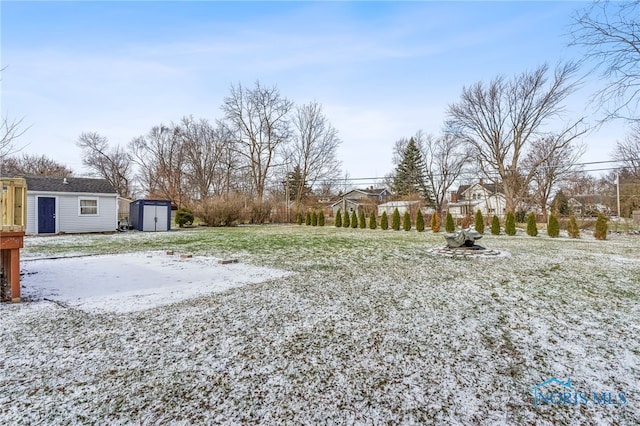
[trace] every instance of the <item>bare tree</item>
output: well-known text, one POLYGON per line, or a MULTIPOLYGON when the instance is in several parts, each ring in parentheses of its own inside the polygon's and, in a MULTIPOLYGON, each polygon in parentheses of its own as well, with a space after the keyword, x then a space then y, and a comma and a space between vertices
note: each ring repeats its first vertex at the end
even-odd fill
POLYGON ((330 123, 327 117, 323 114, 321 105, 315 101, 296 108, 293 121, 296 132, 291 144, 287 147, 286 154, 290 174, 294 172, 300 176, 295 180, 297 187, 290 190, 297 195, 295 200, 299 205, 305 186, 313 187, 320 181, 327 182, 338 178, 340 174, 340 163, 337 157, 337 149, 341 142, 337 131, 330 123))
POLYGON ((640 0, 619 1, 595 1, 590 7, 575 14, 572 32, 572 45, 586 48, 586 58, 596 64, 594 71, 599 71, 602 77, 608 81, 605 87, 595 94, 594 99, 605 112, 605 119, 620 118, 635 121, 639 120, 638 111, 640 104, 640 0))
POLYGON ((24 154, 19 157, 15 156, 5 158, 2 162, 2 173, 15 176, 22 175, 35 175, 55 177, 67 177, 73 175, 73 171, 68 167, 49 158, 44 155, 34 155, 24 154))
POLYGON ((129 197, 131 193, 131 179, 132 175, 131 158, 127 151, 121 146, 110 147, 107 138, 95 132, 86 132, 81 134, 76 145, 82 149, 82 158, 83 164, 102 178, 108 181, 115 189, 118 194, 123 197, 129 197))
POLYGON ((627 136, 624 141, 617 143, 613 156, 615 160, 623 164, 636 178, 640 179, 640 122, 639 122, 632 126, 631 131, 627 136))
MULTIPOLYGON (((23 128, 23 119, 10 119, 6 116, 0 118, 0 162, 7 156, 12 154, 16 151, 13 144, 15 140, 24 134, 29 128, 23 128)), ((4 71, 6 67, 0 69, 0 73, 4 71)), ((3 173, 2 167, 0 167, 0 173, 3 173)))
POLYGON ((557 67, 550 80, 547 76, 548 66, 544 65, 531 72, 525 72, 510 80, 501 76, 494 79, 487 85, 479 82, 469 87, 464 87, 460 102, 448 106, 449 130, 465 141, 478 164, 482 173, 492 182, 502 184, 506 200, 506 211, 515 211, 526 197, 529 186, 537 169, 545 160, 586 132, 586 129, 581 129, 582 119, 570 123, 559 131, 550 132, 546 129, 549 122, 560 117, 565 108, 561 105, 575 89, 577 84, 574 79, 577 69, 576 64, 566 64, 557 67), (552 134, 557 144, 549 150, 548 155, 537 159, 526 172, 520 169, 521 163, 533 141, 543 138, 552 134))
POLYGON ((281 146, 288 141, 291 133, 288 115, 293 106, 293 102, 282 96, 276 87, 267 88, 256 82, 253 90, 244 88, 240 85, 231 87, 229 96, 225 97, 222 109, 225 114, 226 123, 238 142, 239 146, 239 154, 246 158, 250 169, 253 187, 259 202, 263 201, 267 181, 281 146))

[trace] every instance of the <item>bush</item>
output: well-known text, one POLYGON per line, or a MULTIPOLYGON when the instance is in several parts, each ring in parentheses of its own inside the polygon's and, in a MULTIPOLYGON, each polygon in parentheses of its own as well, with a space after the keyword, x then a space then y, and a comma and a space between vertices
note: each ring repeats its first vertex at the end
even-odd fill
POLYGON ((310 226, 312 222, 312 218, 311 213, 312 212, 308 211, 306 213, 305 221, 305 225, 310 226))
POLYGON ((297 225, 301 225, 303 222, 303 216, 301 212, 298 212, 296 216, 296 221, 297 225))
POLYGON ((352 227, 354 229, 358 227, 358 220, 355 209, 352 213, 350 221, 351 225, 351 229, 352 227))
POLYGON ((393 213, 392 216, 392 224, 391 226, 393 230, 398 231, 400 228, 400 216, 399 212, 397 208, 395 208, 393 213))
POLYGON ((418 210, 416 214, 416 230, 419 232, 423 232, 425 228, 424 218, 420 210, 418 210))
POLYGON ((598 216, 595 224, 594 237, 598 240, 606 240, 608 230, 607 219, 602 213, 598 213, 598 216))
POLYGON ((192 225, 194 220, 194 216, 193 212, 189 209, 185 208, 181 208, 176 211, 175 218, 175 222, 181 229, 185 225, 192 225))
POLYGON ((405 231, 409 231, 411 228, 411 220, 409 212, 408 211, 404 213, 403 220, 403 228, 405 231))
POLYGON ((366 227, 366 220, 364 210, 360 210, 359 217, 359 228, 361 229, 365 229, 366 227))
POLYGON ((436 233, 440 231, 441 225, 441 221, 438 212, 435 212, 435 213, 431 215, 430 226, 432 232, 436 233))
POLYGON ((244 219, 244 199, 242 195, 238 194, 231 194, 227 196, 219 196, 205 199, 200 201, 194 205, 194 215, 200 219, 205 226, 231 226, 235 225, 240 221, 244 219))
POLYGON ((515 213, 515 219, 516 223, 523 223, 527 221, 527 215, 526 211, 522 210, 520 210, 515 213))
POLYGON ((388 217, 386 211, 384 211, 381 216, 380 226, 382 230, 387 230, 389 226, 388 221, 388 217))
POLYGON ((336 226, 334 227, 342 227, 342 219, 341 210, 338 210, 336 214, 335 221, 334 225, 336 226))
POLYGON ((534 237, 538 235, 537 225, 536 221, 536 217, 534 213, 532 211, 527 217, 527 235, 534 237))
POLYGON ((317 220, 318 222, 318 226, 319 226, 323 227, 325 224, 325 217, 323 211, 320 211, 318 214, 317 220))
POLYGON ((559 236, 560 226, 557 218, 554 214, 550 214, 547 227, 547 232, 548 236, 554 238, 559 236))
POLYGON ((372 229, 376 229, 377 227, 377 222, 376 218, 375 213, 376 212, 372 211, 369 218, 369 228, 372 229))
POLYGON ((579 238, 580 234, 580 230, 577 223, 576 219, 574 215, 571 215, 567 224, 566 229, 569 236, 569 237, 574 238, 579 238))
POLYGON ((455 228, 455 224, 454 223, 453 218, 450 212, 447 212, 445 223, 445 230, 447 233, 451 233, 454 232, 455 228))
POLYGON ((475 216, 475 220, 474 224, 475 230, 481 234, 484 234, 485 227, 484 220, 482 213, 480 209, 479 208, 476 212, 475 216))
POLYGON ((269 202, 253 202, 250 207, 250 217, 251 223, 256 224, 263 224, 268 221, 271 215, 271 211, 272 207, 269 202))
POLYGON ((313 211, 311 215, 311 225, 313 226, 317 226, 318 224, 318 217, 316 211, 313 211))
POLYGON ((345 228, 349 228, 350 226, 350 216, 348 212, 345 212, 342 225, 345 228))
POLYGON ((515 216, 513 212, 508 212, 506 217, 505 224, 505 233, 508 235, 512 236, 516 235, 515 216))
POLYGON ((499 219, 495 214, 492 219, 491 228, 491 234, 494 235, 499 235, 500 233, 500 223, 499 219))

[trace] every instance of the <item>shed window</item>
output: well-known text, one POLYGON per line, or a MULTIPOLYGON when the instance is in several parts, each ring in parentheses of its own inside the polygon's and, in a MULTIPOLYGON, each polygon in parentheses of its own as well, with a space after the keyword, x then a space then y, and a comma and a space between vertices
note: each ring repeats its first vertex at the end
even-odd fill
POLYGON ((98 198, 79 198, 79 216, 89 216, 94 215, 92 216, 98 215, 98 198))

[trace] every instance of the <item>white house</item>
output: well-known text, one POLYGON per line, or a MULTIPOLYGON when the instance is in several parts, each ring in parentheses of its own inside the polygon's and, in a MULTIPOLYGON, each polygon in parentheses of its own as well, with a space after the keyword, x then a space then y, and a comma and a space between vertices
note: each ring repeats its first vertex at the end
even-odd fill
POLYGON ((27 184, 27 221, 26 234, 35 234, 74 233, 95 232, 106 232, 116 230, 118 225, 118 195, 112 185, 103 179, 77 178, 73 177, 63 178, 25 176, 27 184))
POLYGON ((342 210, 351 213, 355 210, 358 215, 361 208, 374 208, 388 198, 389 192, 383 188, 375 188, 371 187, 368 189, 354 189, 344 194, 341 199, 335 202, 331 206, 334 218, 338 210, 342 210))
POLYGON ((457 192, 451 193, 451 199, 447 207, 453 218, 460 218, 474 214, 478 210, 482 211, 483 216, 492 215, 502 216, 506 214, 506 200, 504 195, 500 189, 500 185, 496 184, 486 184, 481 179, 479 182, 471 185, 461 185, 457 192))
POLYGON ((379 218, 385 211, 388 216, 391 216, 396 208, 397 208, 400 215, 404 215, 406 211, 412 212, 417 211, 420 205, 420 201, 391 201, 379 205, 377 208, 377 213, 379 218))

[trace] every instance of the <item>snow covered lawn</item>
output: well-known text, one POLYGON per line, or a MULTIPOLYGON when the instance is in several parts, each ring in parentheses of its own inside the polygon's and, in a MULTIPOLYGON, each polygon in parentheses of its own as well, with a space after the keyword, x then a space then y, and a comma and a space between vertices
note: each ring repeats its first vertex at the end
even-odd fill
MULTIPOLYGON (((237 265, 244 275, 249 268, 265 268, 256 281, 239 280, 226 291, 198 293, 192 298, 147 309, 109 311, 83 306, 83 301, 66 300, 61 304, 44 300, 0 307, 0 424, 302 424, 319 423, 362 424, 640 424, 640 237, 615 235, 603 243, 587 236, 580 240, 485 235, 482 244, 512 255, 494 259, 442 258, 429 254, 429 249, 444 244, 441 234, 323 228, 274 226, 227 229, 197 229, 157 234, 133 233, 110 235, 28 238, 23 252, 25 272, 40 262, 40 272, 25 276, 25 295, 46 281, 46 264, 105 259, 108 254, 136 253, 125 256, 145 261, 151 250, 161 259, 165 250, 194 253, 194 265, 200 259, 239 258, 237 265), (577 392, 626 394, 626 404, 541 404, 534 408, 533 387, 553 377, 565 382, 568 378, 577 392), (101 256, 46 261, 26 259, 85 254, 101 256)), ((166 271, 179 268, 184 259, 176 260, 166 271)), ((117 261, 109 275, 118 275, 117 261)), ((63 279, 51 278, 50 288, 63 279)), ((84 274, 98 269, 86 266, 84 274)))

